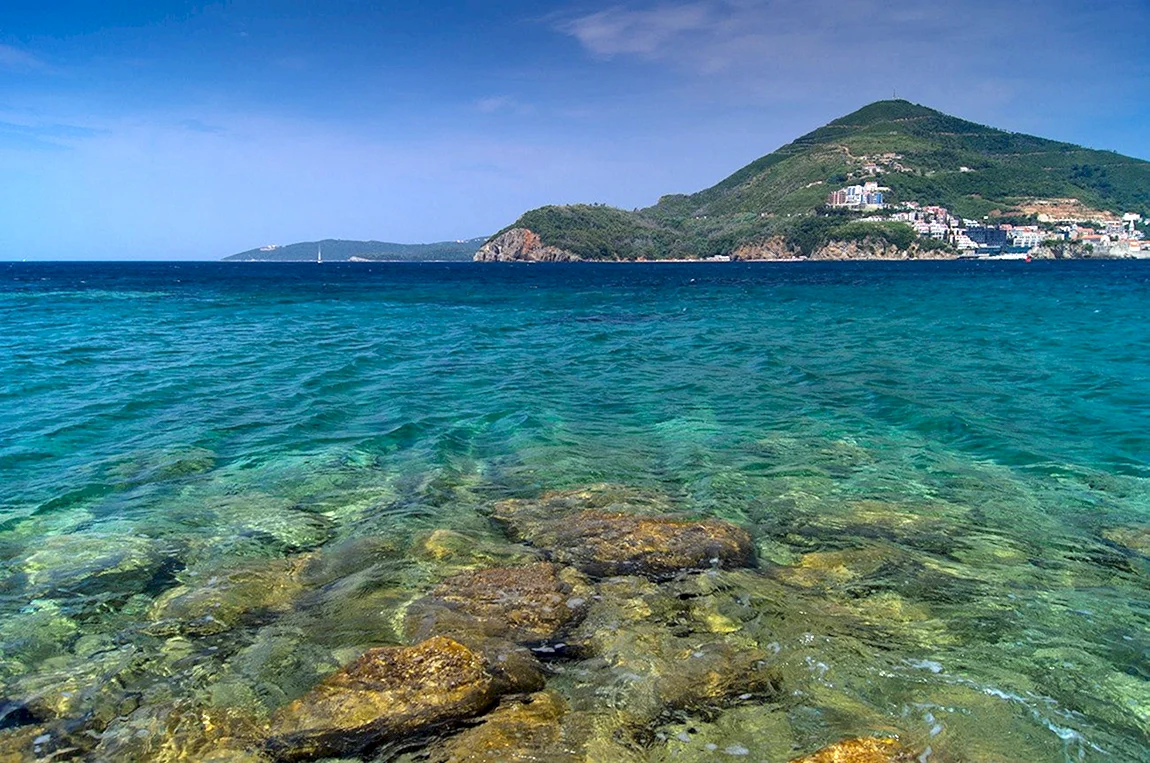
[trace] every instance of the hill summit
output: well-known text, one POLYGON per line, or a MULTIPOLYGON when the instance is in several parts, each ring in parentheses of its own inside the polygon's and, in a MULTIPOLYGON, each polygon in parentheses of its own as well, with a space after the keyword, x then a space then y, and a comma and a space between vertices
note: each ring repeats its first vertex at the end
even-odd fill
MULTIPOLYGON (((973 220, 985 228, 1009 223, 1025 228, 1031 239, 1059 240, 1058 223, 1088 226, 1092 235, 1112 224, 1122 227, 1124 214, 1150 217, 1150 162, 976 124, 902 99, 875 102, 817 129, 751 163, 710 188, 691 195, 664 195, 654 206, 632 212, 597 204, 542 207, 528 212, 487 242, 476 255, 476 260, 553 259, 607 259, 611 260, 812 257, 832 243, 868 247, 882 256, 956 256, 973 238, 962 239, 973 220)), ((852 257, 850 246, 830 254, 852 257)), ((1127 220, 1131 242, 1137 225, 1127 220)), ((1062 240, 1071 241, 1071 231, 1061 231, 1062 240)))

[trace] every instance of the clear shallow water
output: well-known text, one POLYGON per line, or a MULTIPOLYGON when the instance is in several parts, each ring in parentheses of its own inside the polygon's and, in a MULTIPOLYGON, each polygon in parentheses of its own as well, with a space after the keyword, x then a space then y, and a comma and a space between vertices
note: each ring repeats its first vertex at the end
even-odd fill
MULTIPOLYGON (((4 726, 43 728, 79 755, 160 758, 148 740, 196 735, 184 721, 212 707, 259 720, 368 646, 397 642, 394 614, 450 571, 505 562, 518 554, 484 516, 495 500, 606 483, 650 491, 681 512, 727 518, 753 531, 762 563, 758 573, 736 573, 719 587, 740 602, 739 633, 776 654, 785 693, 651 719, 635 754, 646 760, 705 760, 730 747, 735 759, 784 760, 845 736, 897 732, 935 760, 1150 760, 1150 265, 1107 263, 1010 263, 500 266, 496 265, 0 264, 0 694, 8 702, 4 726), (444 528, 461 533, 466 552, 426 554, 427 534, 444 528), (209 609, 171 607, 172 596, 190 591, 212 600, 209 609)), ((581 678, 556 663, 554 685, 577 703, 581 678)), ((602 708, 625 715, 627 699, 599 692, 602 708)))

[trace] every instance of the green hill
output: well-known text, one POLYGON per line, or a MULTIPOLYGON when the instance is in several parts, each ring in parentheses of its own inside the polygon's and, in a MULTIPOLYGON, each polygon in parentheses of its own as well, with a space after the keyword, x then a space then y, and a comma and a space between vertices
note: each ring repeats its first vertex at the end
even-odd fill
POLYGON ((528 212, 506 230, 523 227, 535 232, 543 245, 563 249, 587 259, 689 258, 732 254, 739 246, 778 236, 804 254, 829 239, 857 237, 860 229, 847 218, 818 216, 829 192, 857 182, 876 180, 889 189, 886 201, 945 206, 960 217, 1026 216, 1021 208, 1032 200, 1072 198, 1093 209, 1120 214, 1125 212, 1150 213, 1150 162, 980 125, 902 100, 876 102, 820 128, 755 161, 714 186, 694 194, 664 196, 655 206, 633 212, 597 205, 548 206, 528 212))
POLYGON ((402 244, 372 241, 337 240, 331 239, 315 242, 303 242, 282 246, 253 249, 226 257, 224 261, 252 261, 275 262, 314 261, 321 246, 323 260, 333 262, 359 260, 382 261, 466 261, 471 259, 476 249, 485 240, 480 238, 463 241, 454 241, 425 244, 402 244))

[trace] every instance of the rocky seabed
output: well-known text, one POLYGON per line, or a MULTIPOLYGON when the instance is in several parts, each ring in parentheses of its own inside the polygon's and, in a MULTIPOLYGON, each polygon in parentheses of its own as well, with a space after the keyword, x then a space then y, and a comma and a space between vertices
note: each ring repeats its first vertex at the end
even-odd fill
MULTIPOLYGON (((276 761, 530 762, 789 760, 811 763, 874 763, 925 760, 994 760, 1018 741, 978 754, 940 755, 931 745, 932 734, 913 731, 836 691, 833 680, 810 684, 810 672, 823 677, 830 668, 809 653, 800 672, 780 658, 780 641, 790 635, 805 644, 827 637, 805 632, 804 618, 835 617, 895 634, 920 618, 910 598, 887 591, 850 612, 818 594, 906 571, 895 547, 812 551, 797 558, 729 521, 683 516, 657 495, 603 485, 494 503, 487 517, 504 540, 486 540, 448 529, 427 530, 407 546, 371 536, 199 578, 188 576, 133 611, 133 598, 118 603, 155 650, 101 635, 75 648, 73 661, 56 657, 54 673, 30 673, 4 705, 0 763, 68 759, 269 763, 276 761), (837 739, 801 734, 803 703, 847 719, 860 733, 837 739), (419 560, 432 572, 419 595, 379 574, 396 556, 419 560), (350 622, 380 646, 326 649, 303 631, 347 628, 350 622), (176 675, 199 692, 174 691, 165 679, 176 675), (242 627, 257 630, 237 652, 233 637, 242 627), (755 757, 745 740, 748 728, 758 737, 755 757)), ((99 543, 99 564, 70 572, 50 546, 31 553, 28 584, 44 595, 57 588, 142 591, 158 571, 162 550, 137 537, 99 543)), ((923 518, 864 503, 844 526, 788 528, 796 537, 870 530, 929 538, 923 518)), ((970 596, 972 583, 940 570, 918 570, 914 581, 945 597, 970 596)), ((1114 543, 1145 554, 1145 533, 1120 528, 1107 532, 1114 543)), ((956 684, 939 701, 976 702, 979 692, 956 684)), ((946 633, 915 632, 924 641, 949 639, 946 633)), ((30 615, 52 621, 52 611, 32 611, 30 615)), ((1050 654, 1055 663, 1074 655, 1050 654)))

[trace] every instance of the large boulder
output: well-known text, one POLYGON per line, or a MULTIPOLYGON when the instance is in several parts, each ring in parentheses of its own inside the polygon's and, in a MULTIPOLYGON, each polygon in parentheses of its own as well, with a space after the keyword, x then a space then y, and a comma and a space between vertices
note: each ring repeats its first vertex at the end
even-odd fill
POLYGON ((682 571, 712 568, 734 568, 754 565, 754 548, 749 534, 740 527, 721 520, 696 520, 667 516, 653 516, 589 509, 569 515, 555 514, 540 516, 534 504, 508 501, 498 504, 492 516, 506 527, 510 534, 544 550, 553 561, 574 566, 592 576, 641 575, 654 578, 670 577, 682 571))
POLYGON ((522 261, 545 262, 567 262, 581 260, 576 254, 558 247, 544 245, 537 233, 525 228, 514 228, 499 235, 485 243, 474 256, 476 262, 507 262, 522 261))
POLYGON ((307 694, 282 708, 273 716, 268 747, 272 753, 283 760, 305 760, 328 756, 353 755, 371 748, 475 717, 493 707, 502 693, 520 688, 505 684, 490 669, 487 655, 442 635, 410 647, 387 647, 372 649, 355 662, 324 680, 307 694))
POLYGON ((540 644, 554 640, 583 617, 594 591, 578 571, 549 563, 538 563, 520 568, 494 568, 468 571, 447 578, 428 595, 412 604, 407 611, 406 628, 409 639, 418 640, 438 634, 475 634, 527 644, 540 644))

